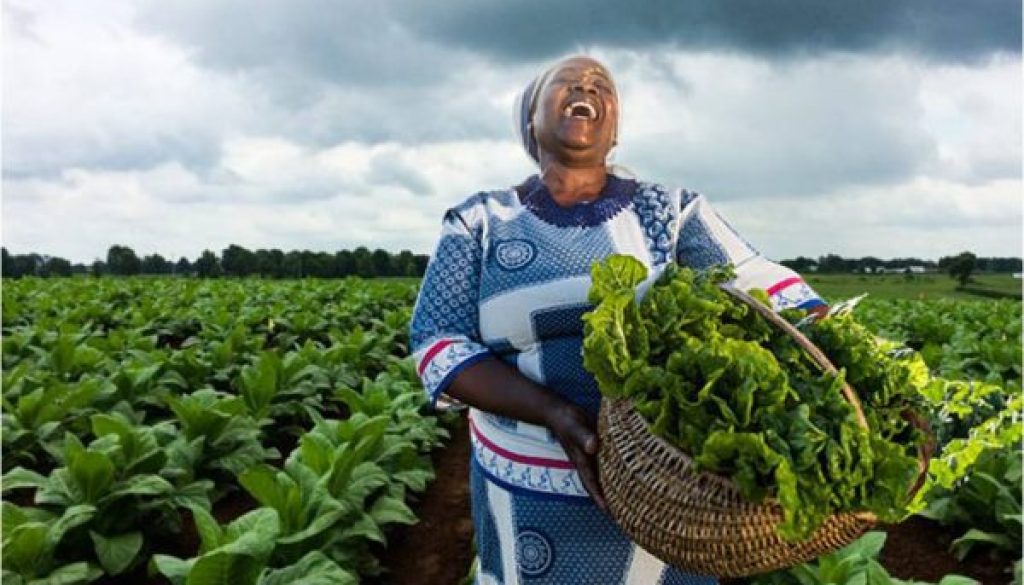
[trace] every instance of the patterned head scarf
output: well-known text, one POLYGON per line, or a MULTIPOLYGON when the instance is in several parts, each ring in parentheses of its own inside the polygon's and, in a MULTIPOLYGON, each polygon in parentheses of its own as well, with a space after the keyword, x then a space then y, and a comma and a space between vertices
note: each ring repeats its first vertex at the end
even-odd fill
MULTIPOLYGON (((531 81, 516 98, 514 109, 514 124, 522 146, 528 155, 535 163, 539 164, 539 148, 530 126, 531 121, 536 109, 537 101, 540 91, 546 83, 547 79, 557 66, 567 59, 561 59, 549 67, 531 81)), ((617 136, 617 127, 614 132, 617 136)))
POLYGON ((526 152, 539 165, 539 152, 536 140, 529 126, 536 107, 537 96, 551 68, 547 68, 543 73, 531 80, 521 93, 517 96, 514 109, 515 121, 515 127, 520 139, 521 144, 526 152))

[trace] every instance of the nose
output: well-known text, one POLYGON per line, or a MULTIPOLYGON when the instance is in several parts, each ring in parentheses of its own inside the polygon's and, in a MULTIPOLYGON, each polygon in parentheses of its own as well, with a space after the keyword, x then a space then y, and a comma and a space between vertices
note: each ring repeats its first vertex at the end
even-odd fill
POLYGON ((593 94, 596 95, 598 92, 592 80, 588 79, 581 79, 573 82, 570 86, 571 90, 576 91, 593 94))

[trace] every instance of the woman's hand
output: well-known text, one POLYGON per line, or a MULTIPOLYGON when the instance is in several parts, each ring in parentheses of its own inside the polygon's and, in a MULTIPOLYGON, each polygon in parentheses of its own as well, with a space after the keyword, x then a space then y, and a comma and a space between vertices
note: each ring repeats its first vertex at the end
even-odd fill
POLYGON ((599 483, 596 458, 599 445, 593 422, 583 409, 522 375, 518 370, 496 358, 488 358, 468 367, 457 375, 447 391, 449 396, 471 406, 528 423, 545 426, 553 432, 577 470, 584 486, 600 509, 608 511, 599 483))
POLYGON ((563 402, 545 413, 545 424, 556 436, 569 458, 575 466, 583 484, 599 509, 607 513, 608 509, 600 486, 597 462, 597 455, 599 447, 598 437, 591 419, 583 409, 569 402, 563 402))

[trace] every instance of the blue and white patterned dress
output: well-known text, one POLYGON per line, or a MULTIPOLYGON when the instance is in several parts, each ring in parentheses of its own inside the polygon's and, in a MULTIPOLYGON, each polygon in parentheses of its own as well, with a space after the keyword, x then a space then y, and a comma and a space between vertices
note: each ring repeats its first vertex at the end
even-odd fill
MULTIPOLYGON (((600 199, 562 209, 535 175, 524 184, 522 197, 515 189, 478 193, 446 213, 439 242, 424 279, 411 324, 412 345, 423 386, 435 401, 462 369, 492 355, 514 366, 523 374, 597 415, 600 398, 594 378, 582 368, 582 314, 590 308, 586 301, 592 263, 614 253, 633 255, 649 268, 652 281, 670 261, 698 268, 730 262, 736 266, 738 287, 767 289, 776 309, 795 306, 807 309, 822 302, 795 272, 765 259, 729 227, 701 194, 610 176, 600 199)), ((612 521, 593 504, 563 449, 547 429, 471 408, 469 417, 473 452, 471 470, 472 509, 479 561, 478 584, 559 584, 713 584, 716 578, 688 574, 667 566, 630 541, 612 521)))

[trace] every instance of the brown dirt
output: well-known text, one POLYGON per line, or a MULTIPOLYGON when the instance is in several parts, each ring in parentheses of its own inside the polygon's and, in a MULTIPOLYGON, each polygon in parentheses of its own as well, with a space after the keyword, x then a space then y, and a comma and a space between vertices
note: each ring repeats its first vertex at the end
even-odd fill
POLYGON ((388 547, 379 554, 381 565, 389 572, 375 580, 365 580, 368 585, 456 585, 466 576, 473 558, 472 540, 473 527, 470 515, 469 472, 470 443, 465 417, 451 428, 452 438, 449 446, 434 453, 433 458, 436 478, 421 496, 419 502, 411 506, 421 521, 415 525, 404 527, 388 535, 388 547))
POLYGON ((960 563, 948 552, 950 543, 960 535, 956 530, 942 526, 931 520, 921 517, 913 516, 901 524, 882 526, 888 536, 880 557, 881 562, 893 577, 934 582, 949 574, 959 574, 976 579, 984 585, 1004 585, 1012 581, 1012 575, 1002 572, 1012 565, 1012 559, 990 555, 991 551, 977 549, 960 563))

